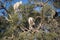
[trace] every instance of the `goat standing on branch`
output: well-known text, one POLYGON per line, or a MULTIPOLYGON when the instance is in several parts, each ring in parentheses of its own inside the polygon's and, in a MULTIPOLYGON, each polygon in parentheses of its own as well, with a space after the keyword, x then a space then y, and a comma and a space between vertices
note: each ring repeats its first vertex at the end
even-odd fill
POLYGON ((22 5, 22 1, 18 2, 16 2, 13 6, 15 13, 17 12, 19 6, 22 5))
POLYGON ((32 27, 35 25, 34 20, 34 18, 33 17, 29 17, 28 21, 29 25, 29 29, 34 29, 32 27))

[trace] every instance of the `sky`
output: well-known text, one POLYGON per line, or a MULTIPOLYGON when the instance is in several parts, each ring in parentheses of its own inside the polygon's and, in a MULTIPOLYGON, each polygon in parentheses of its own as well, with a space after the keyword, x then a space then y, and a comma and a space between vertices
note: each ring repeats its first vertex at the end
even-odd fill
MULTIPOLYGON (((23 5, 24 4, 28 3, 28 0, 13 0, 11 4, 13 5, 15 3, 19 1, 22 1, 23 5)), ((10 5, 9 6, 9 2, 8 1, 5 5, 7 9, 8 9, 10 5)), ((40 9, 41 11, 41 8, 37 7, 34 9, 39 12, 40 9)), ((51 5, 53 3, 49 1, 48 4, 52 6, 53 9, 54 7, 55 6, 51 5)), ((55 8, 57 12, 60 12, 60 9, 55 8)), ((1 12, 5 10, 0 10, 0 15, 2 15, 1 12)), ((45 2, 47 0, 42 0, 45 2)), ((4 1, 5 0, 1 1, 4 2, 4 1)))

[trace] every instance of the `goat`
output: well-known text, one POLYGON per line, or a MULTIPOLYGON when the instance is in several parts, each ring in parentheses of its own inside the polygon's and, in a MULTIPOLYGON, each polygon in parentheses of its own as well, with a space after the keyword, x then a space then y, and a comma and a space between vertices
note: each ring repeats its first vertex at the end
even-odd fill
POLYGON ((22 1, 18 2, 16 2, 13 6, 14 11, 16 12, 18 9, 18 8, 22 3, 22 1))
POLYGON ((28 20, 29 25, 29 29, 33 29, 31 28, 35 25, 34 21, 34 18, 33 17, 29 17, 28 20))
POLYGON ((49 21, 53 21, 53 18, 54 20, 56 16, 57 18, 58 14, 55 10, 50 9, 52 13, 51 14, 51 15, 46 17, 48 21, 49 24, 49 21))
POLYGON ((52 19, 53 17, 56 13, 54 12, 56 11, 51 9, 52 14, 51 15, 52 19))

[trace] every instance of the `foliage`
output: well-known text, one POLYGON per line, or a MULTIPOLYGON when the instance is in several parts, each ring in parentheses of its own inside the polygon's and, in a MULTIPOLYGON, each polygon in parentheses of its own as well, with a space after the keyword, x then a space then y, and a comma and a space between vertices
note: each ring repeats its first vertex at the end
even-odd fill
MULTIPOLYGON (((58 20, 55 19, 51 19, 50 21, 48 20, 48 18, 47 18, 47 20, 45 18, 46 15, 48 17, 47 14, 53 14, 53 12, 50 9, 52 9, 51 6, 46 3, 46 4, 43 5, 47 5, 42 7, 41 11, 40 12, 38 12, 34 10, 35 7, 38 7, 37 4, 31 4, 31 2, 29 2, 29 4, 21 5, 19 6, 19 12, 18 13, 14 13, 14 11, 12 5, 9 7, 9 9, 6 11, 8 15, 8 17, 7 18, 8 18, 8 20, 7 19, 5 19, 5 17, 2 16, 0 17, 0 40, 60 40, 60 24, 57 21, 59 21, 60 19, 59 19, 60 17, 59 18, 57 18, 58 20), (37 24, 35 25, 36 29, 33 29, 33 30, 29 30, 29 24, 28 24, 28 19, 29 17, 33 17, 35 19, 35 23, 37 24), (22 19, 20 20, 20 18, 19 15, 22 15, 22 19), (40 25, 39 25, 41 23, 42 24, 40 28, 40 25), (43 21, 42 19, 44 19, 43 21), (43 22, 41 23, 41 21, 43 22), (39 27, 39 29, 37 29, 39 27), (49 21, 49 22, 48 21, 49 21), (59 25, 59 26, 58 25, 59 25), (13 35, 13 36, 12 36, 13 35)), ((36 2, 36 0, 33 1, 33 0, 29 0, 30 1, 36 2)), ((38 5, 40 5, 39 3, 38 5)), ((51 15, 48 15, 51 16, 51 15)), ((39 0, 37 2, 39 1, 39 0)), ((10 1, 10 0, 9 0, 10 1)), ((40 0, 41 1, 41 0, 40 0)), ((42 2, 43 3, 43 2, 42 2)))
POLYGON ((59 4, 60 0, 55 0, 53 3, 56 8, 60 8, 60 2, 59 4))

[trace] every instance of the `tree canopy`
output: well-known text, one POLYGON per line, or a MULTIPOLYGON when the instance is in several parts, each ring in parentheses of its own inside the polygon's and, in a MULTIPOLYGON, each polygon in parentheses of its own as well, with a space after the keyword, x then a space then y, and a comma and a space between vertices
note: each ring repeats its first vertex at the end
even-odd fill
MULTIPOLYGON (((60 40, 60 21, 59 21, 60 20, 60 17, 55 17, 54 19, 53 16, 55 16, 55 13, 56 13, 55 9, 52 8, 52 6, 47 3, 52 0, 47 0, 44 2, 42 0, 28 0, 28 3, 27 4, 23 4, 19 6, 17 12, 15 13, 15 10, 13 9, 13 5, 10 4, 10 7, 8 9, 5 7, 5 2, 10 2, 11 4, 12 0, 4 0, 4 2, 0 1, 0 11, 1 9, 4 9, 7 13, 8 16, 4 16, 4 14, 6 14, 6 13, 2 13, 3 14, 3 16, 0 16, 0 40, 60 40), (28 19, 29 17, 33 17, 35 19, 35 25, 34 25, 33 30, 31 30, 29 29, 28 19), (41 8, 41 10, 39 10, 39 12, 34 9, 38 7, 41 8), (40 24, 41 24, 41 27, 40 27, 40 24), (35 26, 36 28, 34 28, 35 26)), ((53 1, 53 4, 54 6, 58 4, 55 4, 55 2, 60 3, 56 1, 59 1, 59 0, 55 0, 55 1, 53 1)), ((59 6, 59 5, 58 5, 59 6)), ((57 6, 56 6, 57 7, 57 6)), ((59 7, 58 7, 59 8, 59 7)))

